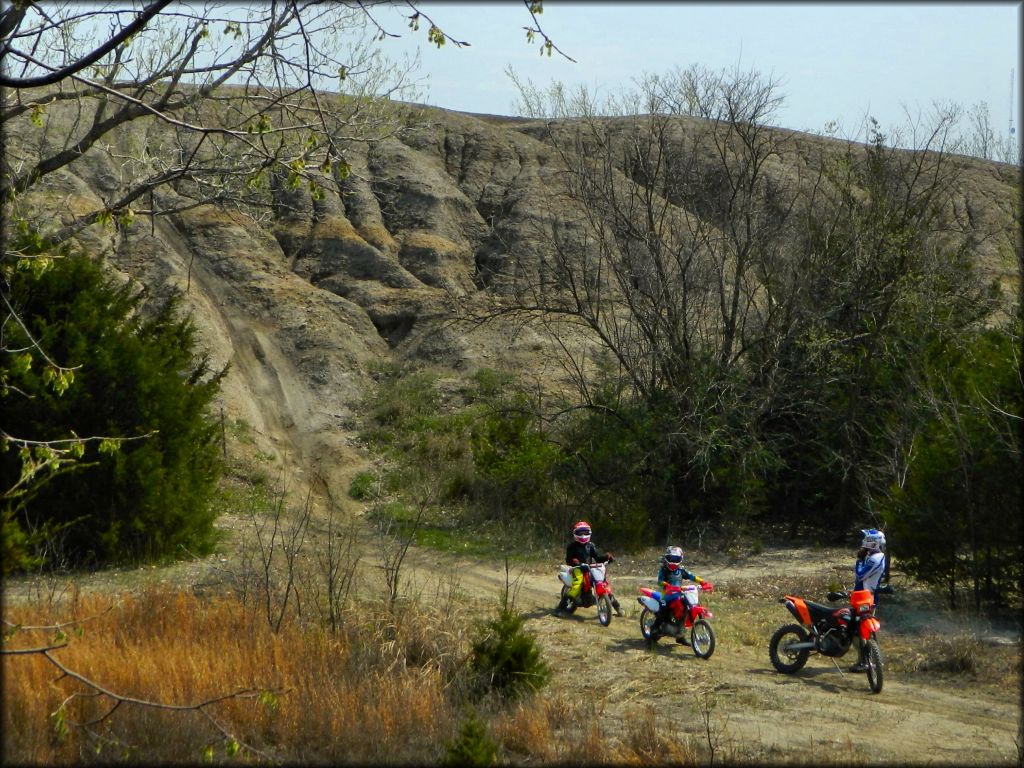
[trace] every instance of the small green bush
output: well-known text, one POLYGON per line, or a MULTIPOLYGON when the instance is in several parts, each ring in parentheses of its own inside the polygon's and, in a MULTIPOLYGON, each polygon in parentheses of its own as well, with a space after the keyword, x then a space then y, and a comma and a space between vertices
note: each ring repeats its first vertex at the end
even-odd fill
POLYGON ((487 733, 486 725, 480 721, 474 712, 471 712, 461 726, 458 738, 447 745, 447 751, 439 764, 446 766, 487 766, 495 764, 497 760, 497 746, 487 733))
POLYGON ((549 679, 550 671, 540 656, 540 651, 533 637, 524 631, 524 619, 509 609, 503 609, 498 617, 488 622, 472 647, 470 666, 476 675, 479 693, 496 693, 511 699, 531 691, 539 690, 549 679))
POLYGON ((349 497, 355 500, 363 501, 372 500, 378 497, 377 484, 377 478, 374 472, 364 471, 358 473, 351 482, 348 491, 349 497))

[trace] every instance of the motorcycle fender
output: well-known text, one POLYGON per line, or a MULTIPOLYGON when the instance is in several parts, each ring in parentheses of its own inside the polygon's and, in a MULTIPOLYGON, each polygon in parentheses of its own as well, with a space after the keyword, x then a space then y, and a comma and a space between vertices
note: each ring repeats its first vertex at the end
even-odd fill
POLYGON ((802 598, 787 595, 782 601, 786 607, 803 625, 808 626, 812 625, 810 614, 805 602, 802 598))
POLYGON ((595 590, 598 597, 608 595, 612 592, 607 582, 599 582, 596 586, 595 590))
POLYGON ((880 622, 875 617, 870 617, 860 621, 860 635, 862 639, 867 640, 880 629, 880 622))
POLYGON ((660 606, 659 600, 652 596, 646 595, 642 595, 638 597, 638 602, 644 607, 653 612, 657 612, 659 610, 660 606))

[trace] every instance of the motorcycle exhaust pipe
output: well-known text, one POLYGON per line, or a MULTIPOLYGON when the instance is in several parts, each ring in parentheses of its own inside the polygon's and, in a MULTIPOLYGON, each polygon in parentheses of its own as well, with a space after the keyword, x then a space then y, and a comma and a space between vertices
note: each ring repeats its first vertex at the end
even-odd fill
POLYGON ((788 651, 814 650, 816 646, 813 641, 807 641, 803 642, 791 643, 785 645, 785 649, 788 651))

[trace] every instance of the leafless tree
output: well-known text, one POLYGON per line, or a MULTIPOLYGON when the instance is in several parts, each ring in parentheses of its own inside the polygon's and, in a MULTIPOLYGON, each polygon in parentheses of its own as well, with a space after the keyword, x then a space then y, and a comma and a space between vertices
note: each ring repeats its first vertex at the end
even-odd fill
MULTIPOLYGON (((699 486, 712 480, 712 467, 728 455, 739 464, 755 466, 761 454, 751 448, 752 433, 748 427, 762 406, 741 383, 763 374, 757 370, 792 322, 792 289, 800 270, 791 248, 794 213, 803 187, 812 186, 818 171, 790 161, 797 148, 791 133, 770 126, 781 100, 775 82, 752 71, 716 71, 693 67, 643 79, 637 87, 600 103, 582 88, 572 91, 556 85, 544 93, 520 84, 528 110, 554 117, 542 136, 553 148, 562 170, 556 190, 558 217, 547 222, 546 238, 551 250, 534 276, 510 278, 515 294, 494 311, 582 326, 605 351, 604 371, 616 378, 625 400, 666 404, 673 415, 660 455, 640 454, 638 472, 673 461, 690 476, 687 482, 699 486)), ((578 359, 573 365, 582 398, 592 406, 593 365, 578 359)))
POLYGON ((545 95, 526 87, 523 95, 532 110, 575 120, 551 123, 547 137, 566 170, 562 175, 565 208, 577 214, 553 224, 549 234, 554 253, 534 282, 520 283, 515 310, 568 316, 586 325, 611 353, 634 391, 643 396, 668 388, 684 391, 695 361, 706 357, 727 368, 736 365, 776 320, 772 284, 777 281, 795 190, 789 179, 773 171, 788 148, 788 134, 769 128, 770 118, 781 101, 775 83, 750 72, 714 73, 699 67, 644 79, 637 89, 599 106, 584 89, 571 93, 556 85, 545 95), (542 109, 544 96, 553 102, 542 109))
POLYGON ((357 567, 361 558, 355 547, 357 540, 357 521, 353 516, 345 525, 339 505, 329 498, 325 533, 327 541, 315 554, 317 569, 310 592, 331 631, 338 629, 343 622, 343 612, 350 592, 354 584, 357 567))

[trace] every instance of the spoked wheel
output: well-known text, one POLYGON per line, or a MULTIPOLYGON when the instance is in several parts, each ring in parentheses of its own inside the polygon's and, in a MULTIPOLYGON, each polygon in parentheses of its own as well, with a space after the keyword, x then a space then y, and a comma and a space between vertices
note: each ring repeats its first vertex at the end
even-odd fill
POLYGON ((574 601, 568 597, 569 586, 563 585, 560 598, 559 609, 568 613, 574 613, 577 607, 574 601))
POLYGON ((882 690, 883 684, 883 661, 880 649, 876 640, 872 638, 867 641, 866 654, 866 669, 870 690, 874 693, 878 693, 882 690))
POLYGON ((656 620, 655 613, 645 607, 641 613, 639 619, 641 633, 649 648, 653 647, 661 636, 661 634, 653 630, 652 627, 656 620))
POLYGON ((777 671, 787 674, 792 674, 800 670, 805 664, 809 656, 809 649, 790 650, 789 646, 794 644, 807 642, 808 634, 800 625, 790 624, 779 628, 772 636, 769 646, 769 654, 771 662, 777 671))
POLYGON ((709 659, 712 655, 715 649, 716 641, 715 633, 710 623, 703 619, 699 619, 693 623, 691 634, 691 645, 696 656, 702 659, 709 659))
POLYGON ((597 610, 599 623, 603 626, 607 626, 610 624, 612 616, 612 607, 610 599, 605 595, 597 597, 597 610))

